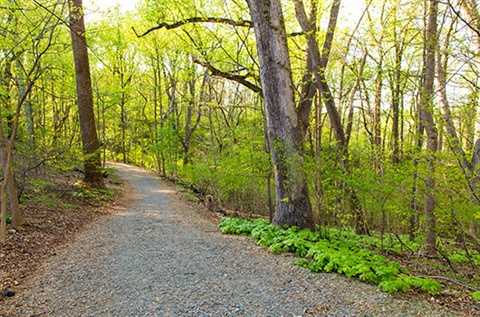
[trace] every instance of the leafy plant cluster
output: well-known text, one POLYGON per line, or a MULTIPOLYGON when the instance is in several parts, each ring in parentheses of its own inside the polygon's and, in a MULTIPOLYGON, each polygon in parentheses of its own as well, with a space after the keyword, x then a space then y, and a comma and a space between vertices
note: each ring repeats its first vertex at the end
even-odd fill
POLYGON ((225 218, 218 224, 221 232, 229 234, 244 235, 251 235, 257 245, 267 246, 270 251, 275 253, 288 252, 294 252, 302 258, 297 261, 296 265, 307 268, 314 272, 336 272, 351 277, 356 277, 363 281, 376 284, 383 290, 387 292, 405 291, 414 288, 422 289, 430 294, 441 292, 442 288, 440 284, 431 278, 420 278, 409 275, 406 269, 402 268, 399 263, 391 261, 371 250, 365 248, 361 248, 357 242, 346 237, 339 239, 333 239, 329 236, 324 236, 319 232, 313 232, 307 229, 301 230, 297 227, 280 228, 269 224, 266 219, 248 220, 225 218))
POLYGON ((97 189, 91 188, 88 186, 82 181, 78 181, 73 184, 74 189, 73 193, 73 197, 80 198, 89 199, 99 201, 104 201, 108 202, 112 201, 112 199, 113 193, 109 190, 97 189))
MULTIPOLYGON (((390 233, 381 234, 378 232, 373 232, 370 236, 364 235, 357 235, 351 230, 341 230, 334 228, 322 228, 322 233, 328 235, 332 238, 339 240, 347 240, 351 242, 355 242, 359 248, 364 248, 375 249, 384 252, 399 255, 406 251, 413 253, 421 252, 422 248, 422 244, 418 240, 410 241, 407 234, 398 235, 390 233)), ((472 263, 476 266, 480 266, 480 254, 475 252, 474 250, 468 252, 464 249, 457 248, 447 244, 439 242, 438 248, 447 256, 449 261, 460 264, 467 263, 472 263)))

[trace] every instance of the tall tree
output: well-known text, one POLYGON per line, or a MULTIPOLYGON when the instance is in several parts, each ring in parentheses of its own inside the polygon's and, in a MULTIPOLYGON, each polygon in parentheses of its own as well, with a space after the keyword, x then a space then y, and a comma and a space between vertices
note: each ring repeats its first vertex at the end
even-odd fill
POLYGON ((105 184, 103 178, 101 168, 100 145, 97 134, 95 122, 93 103, 93 95, 90 71, 87 42, 86 43, 85 29, 82 0, 69 1, 71 34, 75 65, 77 92, 77 99, 84 156, 85 182, 92 187, 97 188, 105 188, 105 184))
POLYGON ((427 146, 427 156, 429 175, 425 177, 426 188, 424 208, 426 223, 426 254, 433 257, 437 254, 436 247, 436 218, 434 213, 436 204, 435 195, 435 158, 438 147, 438 132, 433 114, 433 106, 435 71, 436 50, 438 45, 437 24, 438 8, 438 0, 430 0, 429 5, 428 20, 425 43, 425 58, 424 73, 425 75, 423 88, 420 98, 420 108, 421 118, 427 134, 426 148, 427 146))
MULTIPOLYGON (((316 82, 317 88, 320 92, 321 96, 329 117, 331 126, 333 130, 339 155, 339 159, 344 172, 348 175, 350 171, 348 155, 348 144, 344 128, 342 124, 340 114, 338 110, 325 74, 325 70, 328 64, 338 17, 341 0, 334 1, 332 5, 327 31, 326 38, 321 52, 315 35, 316 28, 314 20, 308 20, 302 0, 294 0, 295 5, 296 17, 303 31, 306 35, 309 55, 311 59, 313 72, 316 82)), ((368 233, 368 228, 364 214, 360 207, 358 198, 354 188, 346 183, 344 186, 347 193, 349 206, 355 218, 355 228, 357 233, 368 233)))
POLYGON ((260 65, 260 76, 267 122, 268 136, 274 169, 276 196, 276 209, 272 224, 281 226, 285 224, 314 229, 314 223, 303 164, 304 160, 302 147, 303 137, 295 105, 292 75, 290 67, 290 59, 281 3, 279 0, 247 0, 254 26, 257 49, 260 65))

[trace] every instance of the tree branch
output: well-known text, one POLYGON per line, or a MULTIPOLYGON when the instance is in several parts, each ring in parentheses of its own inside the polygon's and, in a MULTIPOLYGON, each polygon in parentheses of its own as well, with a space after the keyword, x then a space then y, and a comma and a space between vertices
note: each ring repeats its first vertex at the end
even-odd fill
POLYGON ((257 93, 262 93, 262 89, 254 84, 246 80, 244 76, 230 74, 222 71, 216 68, 210 64, 209 63, 200 61, 196 56, 193 56, 193 58, 194 62, 208 69, 212 74, 212 75, 224 78, 230 80, 234 81, 257 93))
MULTIPOLYGON (((134 27, 130 27, 138 38, 141 38, 154 31, 164 28, 167 30, 178 28, 186 24, 195 23, 210 23, 225 24, 238 27, 244 27, 253 28, 253 23, 248 20, 241 20, 237 21, 230 19, 226 18, 208 17, 192 17, 179 21, 171 23, 171 24, 164 22, 161 23, 156 26, 149 29, 143 33, 138 33, 134 27)), ((305 34, 302 30, 299 32, 295 32, 288 34, 288 37, 294 37, 301 36, 305 34)))
POLYGON ((231 19, 214 17, 192 17, 170 24, 163 22, 156 26, 149 29, 141 34, 137 33, 133 26, 132 29, 138 38, 145 36, 153 31, 158 30, 164 28, 168 30, 178 28, 186 24, 195 23, 214 23, 225 24, 233 26, 248 27, 250 28, 253 27, 253 22, 246 20, 242 20, 236 21, 231 19))
POLYGON ((469 28, 480 37, 480 30, 479 30, 475 27, 460 14, 459 10, 456 10, 450 0, 447 1, 447 2, 452 11, 461 21, 465 23, 468 28, 469 28))

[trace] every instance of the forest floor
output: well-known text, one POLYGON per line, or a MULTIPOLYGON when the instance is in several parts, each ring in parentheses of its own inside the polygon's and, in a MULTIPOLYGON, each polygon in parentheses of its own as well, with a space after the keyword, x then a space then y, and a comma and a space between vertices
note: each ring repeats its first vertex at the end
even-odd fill
MULTIPOLYGON (((56 254, 58 248, 72 239, 89 224, 104 216, 112 214, 127 204, 131 198, 127 195, 128 191, 119 186, 119 181, 116 186, 107 181, 107 187, 112 191, 113 195, 110 199, 104 200, 94 197, 87 198, 83 197, 75 197, 76 184, 81 181, 83 174, 73 171, 61 171, 54 169, 41 172, 34 176, 34 185, 23 187, 21 210, 24 216, 24 224, 21 229, 17 230, 7 225, 7 243, 0 243, 0 287, 1 291, 14 289, 22 284, 27 277, 34 275, 36 270, 43 261, 56 254)), ((0 301, 4 298, 0 297, 0 301)))
MULTIPOLYGON (((109 188, 114 194, 107 197, 78 195, 78 181, 82 175, 74 172, 57 171, 53 176, 49 170, 49 181, 42 182, 41 186, 25 187, 24 194, 28 199, 21 205, 25 216, 25 226, 19 231, 9 227, 7 244, 0 244, 0 290, 21 291, 23 283, 30 277, 34 275, 41 264, 48 259, 57 255, 59 248, 71 241, 91 223, 124 209, 136 200, 134 193, 129 183, 119 185, 119 181, 107 182, 109 188)), ((422 294, 411 292, 402 295, 407 301, 416 302, 423 302, 434 306, 446 308, 457 315, 472 316, 480 316, 480 305, 464 292, 459 291, 463 288, 460 285, 446 281, 441 281, 445 288, 443 292, 433 297, 422 294)), ((209 212, 204 212, 206 208, 196 205, 185 196, 182 201, 201 211, 198 216, 204 218, 213 223, 219 220, 219 215, 209 212)), ((415 273, 418 263, 411 259, 397 257, 391 259, 399 261, 415 273)), ((432 268, 430 274, 435 275, 436 271, 432 268)), ((5 297, 0 296, 0 302, 5 301, 5 297)))

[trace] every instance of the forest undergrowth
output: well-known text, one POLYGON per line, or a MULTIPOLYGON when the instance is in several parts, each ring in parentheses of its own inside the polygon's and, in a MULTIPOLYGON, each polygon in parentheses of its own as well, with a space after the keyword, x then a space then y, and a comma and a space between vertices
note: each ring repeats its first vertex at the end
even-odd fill
POLYGON ((270 252, 276 253, 289 252, 296 253, 299 257, 295 264, 315 272, 338 273, 370 283, 377 284, 383 291, 391 293, 401 293, 407 296, 418 296, 429 297, 432 303, 451 307, 463 312, 468 312, 474 316, 480 315, 480 298, 478 268, 480 264, 480 254, 477 250, 470 253, 445 241, 438 248, 439 256, 435 258, 423 256, 420 243, 409 241, 408 236, 402 235, 373 233, 369 236, 355 234, 354 230, 340 230, 333 228, 321 227, 315 232, 305 229, 301 230, 297 227, 289 227, 281 228, 270 225, 267 219, 245 219, 225 217, 219 223, 219 228, 223 233, 250 236, 257 245, 267 247, 270 252))
MULTIPOLYGON (((409 241, 406 235, 373 233, 369 236, 355 234, 353 230, 322 227, 315 233, 294 227, 282 229, 270 225, 266 219, 246 220, 238 218, 224 218, 219 223, 220 230, 225 233, 241 235, 251 235, 256 243, 275 253, 292 252, 300 256, 296 264, 316 272, 335 272, 378 285, 382 290, 404 296, 428 298, 435 305, 444 305, 476 317, 480 315, 480 305, 478 300, 480 253, 473 248, 469 254, 462 248, 457 248, 453 241, 441 240, 439 244, 439 257, 429 258, 422 255, 422 243, 409 241)), ((115 211, 127 202, 118 181, 107 182, 109 189, 105 191, 91 190, 80 181, 83 175, 77 171, 66 171, 51 167, 41 167, 28 181, 22 191, 21 201, 25 219, 23 228, 18 231, 8 226, 8 242, 0 246, 0 288, 19 290, 26 277, 33 275, 40 264, 49 257, 54 256, 57 248, 72 239, 87 224, 115 211)), ((187 200, 204 205, 203 209, 211 221, 218 221, 218 212, 212 212, 209 200, 177 182, 177 188, 187 200)), ((222 210, 226 214, 247 217, 253 214, 222 210)))
POLYGON ((90 189, 81 181, 83 174, 77 170, 64 170, 51 166, 44 165, 34 170, 26 179, 21 182, 22 191, 20 197, 21 207, 24 217, 23 226, 19 229, 14 229, 9 223, 6 243, 0 243, 0 288, 3 294, 0 298, 2 300, 9 295, 14 295, 15 291, 22 288, 22 284, 26 278, 34 274, 43 261, 56 254, 57 249, 74 238, 87 224, 97 220, 101 217, 112 213, 124 203, 120 183, 116 180, 107 183, 108 189, 99 191, 90 189))

